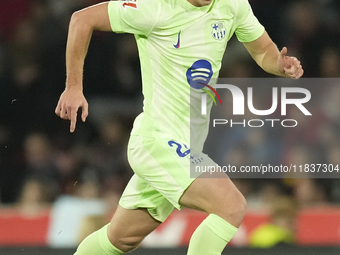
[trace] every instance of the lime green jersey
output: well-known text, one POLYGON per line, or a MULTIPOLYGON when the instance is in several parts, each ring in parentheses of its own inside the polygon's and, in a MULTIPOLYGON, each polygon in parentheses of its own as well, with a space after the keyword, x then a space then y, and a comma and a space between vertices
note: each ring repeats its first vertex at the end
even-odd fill
MULTIPOLYGON (((197 150, 202 150, 208 131, 210 114, 208 109, 206 116, 201 114, 201 93, 207 93, 206 83, 212 85, 214 78, 218 77, 222 59, 229 39, 235 34, 240 42, 251 42, 263 35, 264 29, 255 17, 247 0, 213 0, 211 4, 203 7, 195 7, 186 0, 132 0, 130 1, 110 1, 108 10, 112 31, 119 33, 131 33, 135 35, 140 57, 144 100, 143 111, 135 120, 132 134, 136 135, 177 139, 187 144, 194 145, 197 150)), ((210 109, 213 103, 212 99, 208 96, 207 108, 210 109)))

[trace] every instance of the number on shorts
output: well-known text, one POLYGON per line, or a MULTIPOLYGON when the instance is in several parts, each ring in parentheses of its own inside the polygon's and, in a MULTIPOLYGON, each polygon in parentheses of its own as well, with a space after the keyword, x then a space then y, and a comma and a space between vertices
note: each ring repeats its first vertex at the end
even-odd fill
POLYGON ((171 139, 168 143, 170 147, 173 147, 175 145, 177 146, 176 150, 176 154, 177 153, 179 157, 183 157, 187 156, 190 152, 190 148, 189 150, 185 144, 183 144, 184 146, 187 150, 183 152, 181 151, 182 147, 182 145, 174 141, 171 141, 171 139))

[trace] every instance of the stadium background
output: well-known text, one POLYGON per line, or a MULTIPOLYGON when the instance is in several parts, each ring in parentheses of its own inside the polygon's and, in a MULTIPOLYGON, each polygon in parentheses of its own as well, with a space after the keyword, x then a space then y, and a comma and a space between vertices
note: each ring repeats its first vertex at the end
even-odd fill
MULTIPOLYGON (((65 254, 66 250, 56 248, 73 248, 85 236, 108 221, 132 172, 126 161, 126 146, 133 119, 142 110, 141 83, 137 49, 132 35, 94 32, 86 61, 84 75, 84 92, 90 105, 90 114, 86 123, 78 123, 75 134, 68 134, 69 123, 61 120, 54 114, 54 109, 64 87, 65 77, 65 48, 68 24, 72 12, 98 2, 93 0, 0 0, 0 254, 65 254), (46 248, 22 248, 30 246, 46 248)), ((338 254, 340 242, 340 179, 304 179, 239 179, 234 181, 247 198, 249 212, 241 229, 231 244, 230 254, 256 254, 260 252, 245 247, 268 247, 276 244, 275 253, 312 253, 338 254), (323 246, 312 250, 305 246, 323 246)), ((320 78, 340 78, 340 2, 336 0, 250 0, 255 13, 279 48, 287 46, 290 54, 298 57, 304 65, 305 77, 320 78)), ((291 162, 307 163, 317 158, 317 163, 340 164, 340 88, 332 87, 319 88, 328 100, 324 102, 327 110, 321 110, 307 128, 286 134, 281 142, 275 141, 261 133, 248 132, 221 157, 231 160, 235 164, 252 164, 254 159, 273 160, 277 164, 291 162), (284 149, 272 150, 274 144, 284 149)), ((180 213, 174 212, 167 222, 144 242, 144 247, 185 247, 192 232, 205 215, 187 210, 180 213)), ((245 51, 242 45, 233 38, 228 47, 220 76, 237 78, 250 77, 270 77, 257 67, 245 51)), ((185 254, 184 250, 143 250, 152 254, 185 254)), ((223 140, 218 142, 223 147, 223 140)))

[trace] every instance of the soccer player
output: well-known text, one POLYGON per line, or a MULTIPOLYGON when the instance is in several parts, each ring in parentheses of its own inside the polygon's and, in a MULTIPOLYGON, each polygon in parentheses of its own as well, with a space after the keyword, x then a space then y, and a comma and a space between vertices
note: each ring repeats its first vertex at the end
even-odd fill
MULTIPOLYGON (((230 179, 220 173, 215 174, 213 178, 190 178, 190 164, 216 165, 202 150, 208 132, 209 114, 202 116, 196 104, 202 94, 207 92, 202 89, 213 78, 217 78, 227 43, 233 34, 242 42, 253 58, 266 72, 280 76, 298 78, 302 76, 303 70, 297 58, 286 57, 287 47, 279 51, 253 13, 247 0, 131 0, 129 1, 112 1, 98 4, 74 13, 70 22, 66 53, 67 78, 65 90, 62 94, 56 108, 56 114, 62 118, 70 120, 70 132, 75 131, 78 108, 82 109, 82 120, 85 121, 88 114, 88 104, 82 92, 82 77, 84 60, 93 30, 109 31, 134 34, 137 42, 141 65, 144 101, 143 111, 135 120, 128 147, 128 160, 135 173, 125 190, 110 224, 86 238, 78 247, 76 255, 114 255, 123 254, 137 248, 145 236, 155 229, 167 218, 174 208, 190 207, 210 214, 195 231, 191 239, 188 250, 188 255, 199 255, 220 254, 226 245, 235 234, 246 212, 246 201, 230 179)), ((211 97, 208 106, 212 105, 211 97)))

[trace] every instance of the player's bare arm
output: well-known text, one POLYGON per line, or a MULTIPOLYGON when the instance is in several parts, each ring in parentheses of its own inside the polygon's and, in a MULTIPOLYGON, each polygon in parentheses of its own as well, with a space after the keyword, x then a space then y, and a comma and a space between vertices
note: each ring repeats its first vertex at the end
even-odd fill
POLYGON ((83 69, 85 56, 86 56, 93 30, 108 31, 112 31, 111 28, 108 15, 108 3, 106 2, 86 8, 76 12, 72 15, 69 27, 68 37, 66 51, 66 70, 67 76, 66 83, 66 87, 60 98, 56 108, 55 113, 63 119, 69 120, 71 121, 70 128, 70 132, 74 132, 76 126, 77 116, 77 112, 79 108, 82 108, 82 121, 85 121, 88 114, 88 104, 83 94, 83 69))
POLYGON ((279 76, 287 77, 297 79, 301 77, 304 72, 300 62, 296 57, 290 57, 286 56, 287 52, 287 48, 285 46, 280 52, 267 33, 268 32, 264 32, 256 41, 244 43, 244 45, 253 58, 262 69, 269 73, 279 76))

